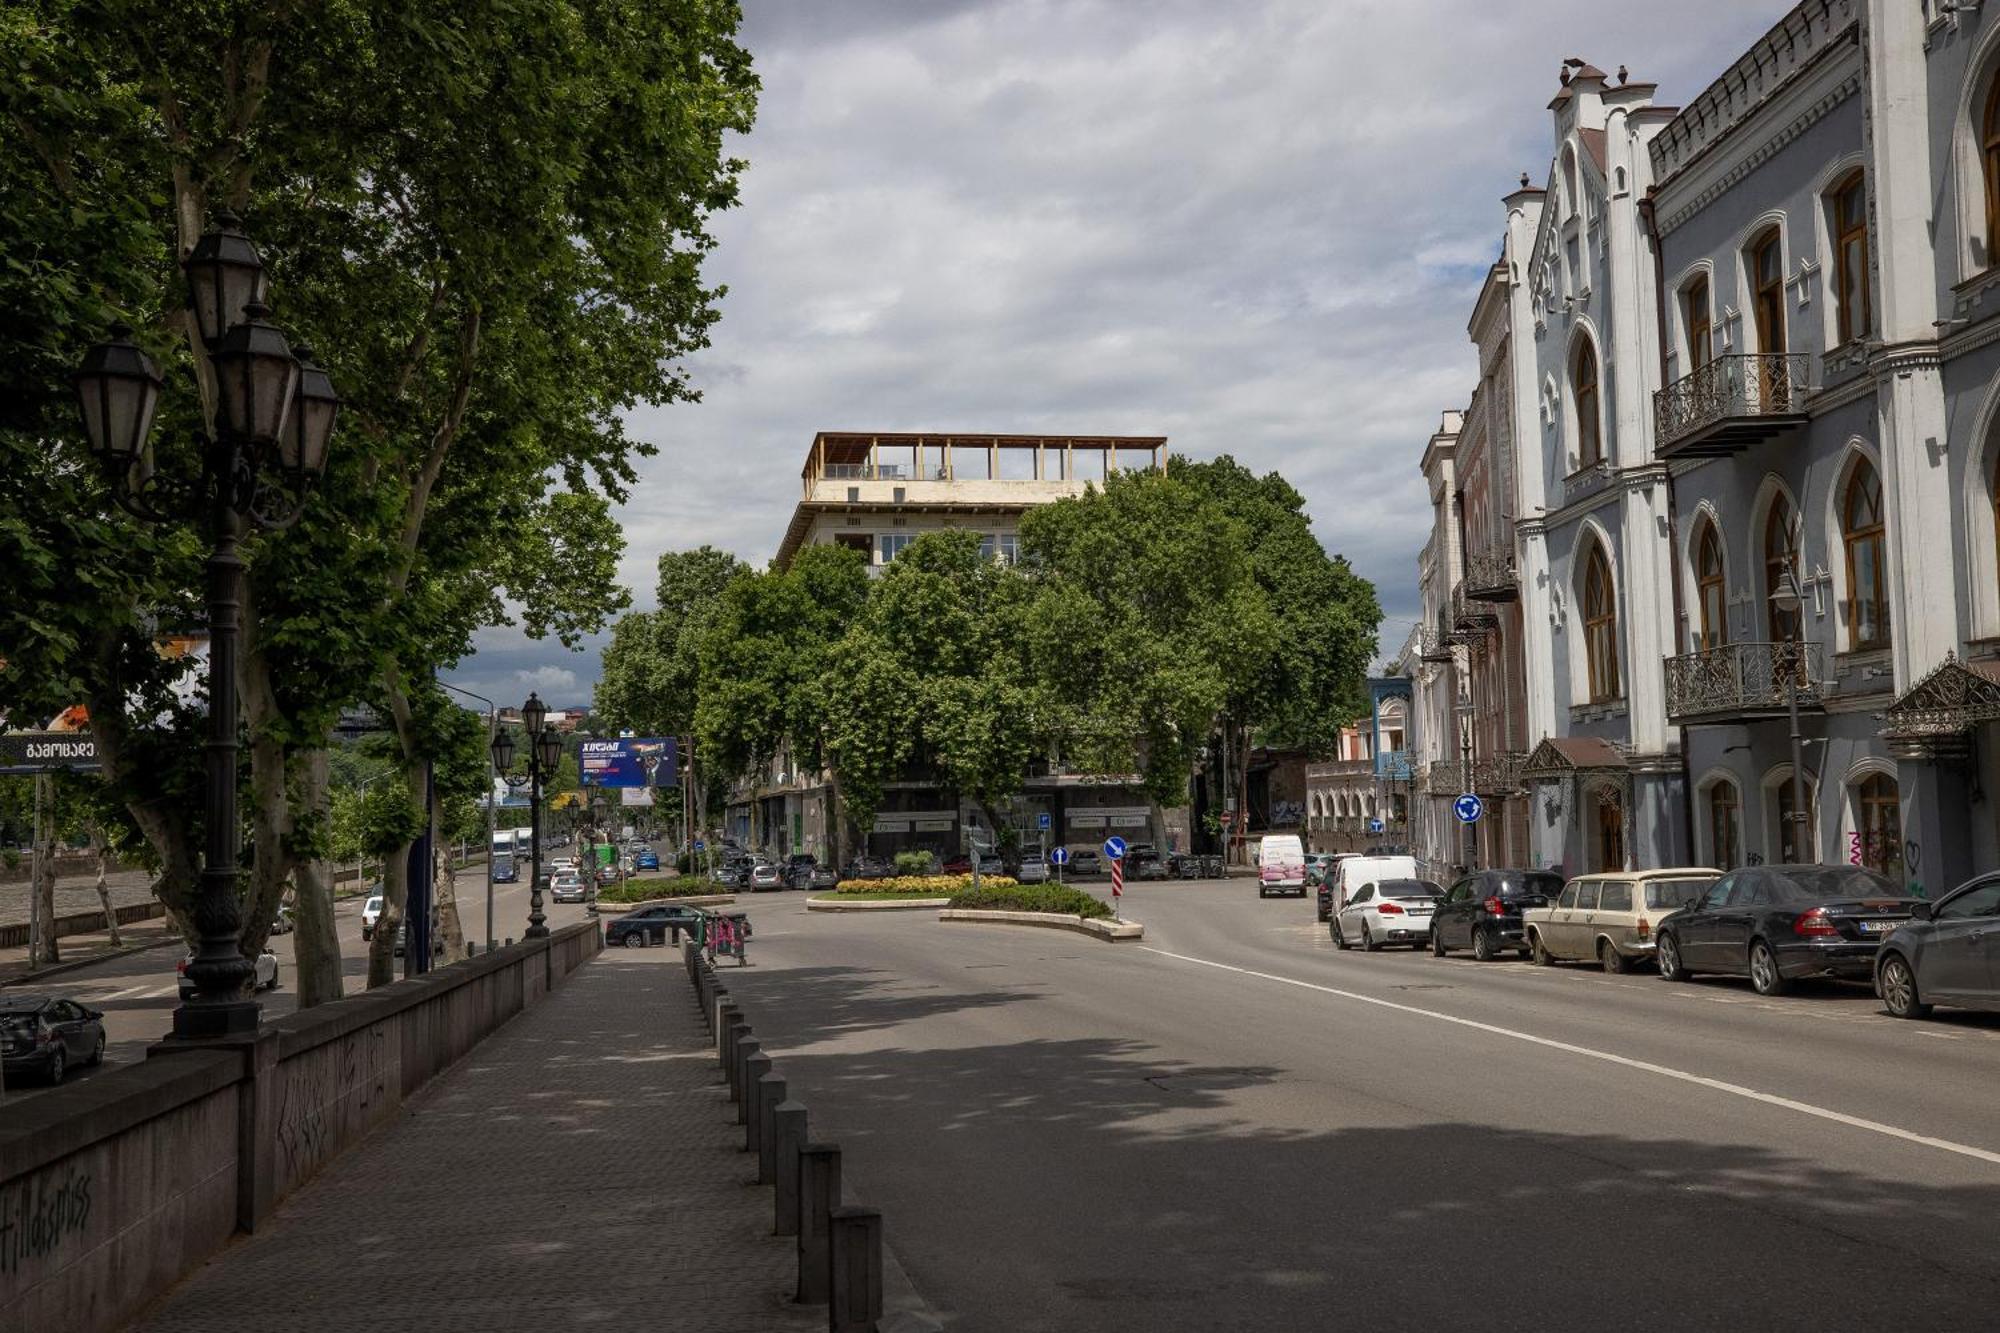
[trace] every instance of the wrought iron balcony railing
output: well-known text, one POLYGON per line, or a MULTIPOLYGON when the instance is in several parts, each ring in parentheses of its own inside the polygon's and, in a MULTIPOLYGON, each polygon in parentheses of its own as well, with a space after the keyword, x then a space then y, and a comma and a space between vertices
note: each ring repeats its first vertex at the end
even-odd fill
POLYGON ((1804 400, 1809 389, 1806 354, 1772 354, 1723 355, 1654 393, 1657 452, 1661 458, 1728 454, 1773 438, 1805 423, 1804 400))
POLYGON ((1493 548, 1473 554, 1467 561, 1463 585, 1467 596, 1477 601, 1506 602, 1515 600, 1518 595, 1515 555, 1512 549, 1493 548))
POLYGON ((1664 664, 1668 720, 1677 725, 1777 717, 1787 713, 1789 695, 1795 690, 1799 707, 1817 709, 1823 706, 1824 653, 1821 646, 1814 643, 1776 642, 1731 643, 1699 652, 1667 658, 1664 664))
POLYGON ((1420 660, 1427 662, 1449 662, 1453 660, 1453 641, 1442 626, 1427 625, 1419 627, 1418 644, 1420 660))
POLYGON ((1504 796, 1522 789, 1521 768, 1526 758, 1525 752, 1508 751, 1499 754, 1475 759, 1473 763, 1473 790, 1485 797, 1504 796))
POLYGON ((1496 627, 1498 622, 1497 613, 1490 604, 1471 598, 1464 583, 1453 589, 1451 600, 1453 632, 1462 641, 1473 640, 1496 627))

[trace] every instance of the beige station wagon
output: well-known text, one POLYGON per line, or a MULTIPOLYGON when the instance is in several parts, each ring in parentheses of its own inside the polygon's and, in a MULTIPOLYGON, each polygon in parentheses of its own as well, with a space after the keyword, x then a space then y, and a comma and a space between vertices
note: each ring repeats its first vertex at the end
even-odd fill
POLYGON ((1524 915, 1524 929, 1534 962, 1546 966, 1560 960, 1597 961, 1607 973, 1625 973, 1638 961, 1653 958, 1657 926, 1664 917, 1699 899, 1723 872, 1709 868, 1689 867, 1630 872, 1609 872, 1579 877, 1566 884, 1557 899, 1548 906, 1529 909, 1524 915))

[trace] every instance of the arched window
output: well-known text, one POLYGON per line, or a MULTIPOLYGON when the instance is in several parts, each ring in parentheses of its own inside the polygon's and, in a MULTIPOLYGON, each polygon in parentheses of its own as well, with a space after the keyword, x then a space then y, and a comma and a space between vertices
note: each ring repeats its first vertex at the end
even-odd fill
POLYGON ((1888 647, 1890 633, 1881 484, 1877 472, 1865 458, 1858 461, 1843 493, 1841 519, 1847 566, 1849 650, 1856 651, 1888 647))
POLYGON ((1578 436, 1579 469, 1592 466, 1602 461, 1603 455, 1599 401, 1598 366, 1592 345, 1586 340, 1579 343, 1572 369, 1572 393, 1577 418, 1578 436))
POLYGON ((1838 342, 1843 345, 1865 337, 1872 325, 1865 181, 1863 173, 1857 170, 1840 184, 1832 193, 1832 218, 1835 243, 1838 342))
POLYGON ((1859 845, 1856 849, 1861 863, 1894 881, 1900 882, 1904 874, 1898 786, 1894 779, 1877 772, 1868 776, 1855 788, 1855 812, 1859 845))
POLYGON ((1986 261, 1989 268, 1996 266, 1996 250, 2000 250, 2000 78, 1996 78, 1987 100, 1982 129, 1982 162, 1984 178, 1986 211, 1986 261))
POLYGON ((1590 701, 1595 703, 1622 698, 1620 670, 1616 597, 1608 561, 1601 546, 1593 544, 1586 562, 1583 593, 1585 643, 1590 701))
POLYGON ((1695 278, 1685 288, 1683 294, 1683 310, 1688 348, 1688 372, 1699 370, 1713 359, 1713 322, 1710 283, 1704 274, 1695 278))
POLYGON ((1798 529, 1790 504, 1781 494, 1773 499, 1767 519, 1764 536, 1765 572, 1764 603, 1767 609, 1770 637, 1773 642, 1797 642, 1801 637, 1803 605, 1791 611, 1781 610, 1772 599, 1773 595, 1786 586, 1788 573, 1796 579, 1798 568, 1798 529))
POLYGON ((1784 307, 1784 281, 1781 233, 1775 225, 1759 235, 1750 246, 1749 263, 1752 280, 1754 321, 1758 340, 1758 352, 1766 354, 1783 354, 1787 349, 1784 307))
POLYGON ((1722 542, 1717 525, 1710 519, 1702 523, 1696 543, 1695 569, 1700 617, 1698 649, 1705 652, 1727 643, 1727 599, 1722 542))
POLYGON ((1731 780, 1717 780, 1708 790, 1707 805, 1710 840, 1710 865, 1725 870, 1737 867, 1741 862, 1738 830, 1740 806, 1738 789, 1731 780))

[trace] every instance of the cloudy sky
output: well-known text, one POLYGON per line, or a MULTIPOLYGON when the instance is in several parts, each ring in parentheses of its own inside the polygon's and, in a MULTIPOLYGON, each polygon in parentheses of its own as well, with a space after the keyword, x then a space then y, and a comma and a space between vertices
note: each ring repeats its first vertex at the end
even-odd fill
MULTIPOLYGON (((634 414, 631 431, 659 446, 627 508, 623 578, 646 607, 659 552, 711 543, 762 565, 783 533, 817 429, 1166 434, 1178 452, 1279 470, 1306 494, 1319 538, 1376 582, 1386 611, 1385 650, 1407 634, 1428 513, 1416 461, 1442 410, 1464 404, 1476 370, 1464 329, 1481 276, 1497 253, 1502 198, 1524 169, 1543 179, 1552 153, 1547 105, 1564 56, 1660 83, 1660 101, 1685 103, 1786 11, 1784 4, 1734 0, 1043 0, 747 0, 744 36, 764 81, 757 127, 735 150, 749 161, 740 207, 720 219, 711 276, 729 287, 712 348, 691 366, 702 403, 634 414)), ((493 630, 451 680, 510 703, 535 688, 556 704, 586 702, 601 640, 576 653, 493 630)))

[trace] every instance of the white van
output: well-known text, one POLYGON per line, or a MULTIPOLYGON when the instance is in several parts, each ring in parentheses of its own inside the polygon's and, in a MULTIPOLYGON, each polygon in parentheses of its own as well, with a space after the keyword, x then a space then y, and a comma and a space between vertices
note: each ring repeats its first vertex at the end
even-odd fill
POLYGON ((1420 878, 1414 858, 1408 855, 1349 856, 1340 861, 1335 870, 1331 906, 1335 914, 1345 907, 1356 890, 1365 885, 1384 880, 1412 880, 1420 878))
POLYGON ((1262 839, 1259 850, 1259 897, 1266 897, 1273 893, 1294 893, 1303 898, 1306 891, 1305 876, 1305 856, 1301 839, 1294 835, 1269 835, 1262 839))

